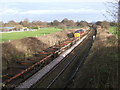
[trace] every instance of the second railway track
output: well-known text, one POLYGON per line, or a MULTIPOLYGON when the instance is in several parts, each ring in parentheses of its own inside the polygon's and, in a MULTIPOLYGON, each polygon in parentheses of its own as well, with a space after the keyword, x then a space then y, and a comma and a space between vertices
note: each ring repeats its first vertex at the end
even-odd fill
POLYGON ((36 83, 36 84, 32 86, 30 90, 36 88, 67 88, 67 84, 68 86, 70 81, 71 83, 71 81, 74 77, 75 76, 78 69, 82 64, 84 62, 85 58, 87 55, 89 51, 91 46, 92 46, 93 40, 92 36, 90 36, 94 33, 89 33, 89 35, 77 46, 65 57, 62 61, 58 64, 48 73, 36 83))
MULTIPOLYGON (((51 48, 45 52, 44 53, 36 54, 38 56, 42 54, 46 56, 47 54, 48 56, 42 59, 38 62, 33 62, 33 64, 25 69, 23 70, 19 73, 8 79, 7 79, 4 81, 6 85, 5 88, 27 88, 31 89, 36 88, 63 88, 67 87, 67 86, 72 79, 75 75, 79 67, 81 66, 82 62, 84 62, 84 59, 87 55, 91 46, 92 46, 93 41, 94 29, 93 31, 91 30, 87 35, 82 38, 83 39, 78 45, 74 46, 71 45, 73 45, 77 42, 78 43, 76 39, 66 40, 66 42, 58 45, 60 46, 55 46, 51 48), (49 64, 53 65, 51 63, 55 64, 52 67, 51 65, 51 69, 49 68, 49 64), (63 53, 67 48, 69 52, 63 53), (69 50, 70 47, 75 47, 71 50, 69 50), (58 60, 54 61, 56 57, 56 60, 58 56, 58 60), (50 70, 44 69, 46 67, 50 70), (47 66, 44 67, 45 63, 47 66), (43 73, 42 71, 41 67, 42 69, 43 67, 43 73), (40 73, 41 71, 43 74, 43 75, 40 73), (61 57, 59 56, 64 55, 61 57), (50 52, 46 52, 48 51, 50 52), (62 53, 64 54, 61 54, 62 53), (37 78, 38 77, 40 78, 37 78)), ((29 63, 29 61, 26 62, 29 63)), ((24 64, 26 63, 24 62, 23 62, 24 64)))

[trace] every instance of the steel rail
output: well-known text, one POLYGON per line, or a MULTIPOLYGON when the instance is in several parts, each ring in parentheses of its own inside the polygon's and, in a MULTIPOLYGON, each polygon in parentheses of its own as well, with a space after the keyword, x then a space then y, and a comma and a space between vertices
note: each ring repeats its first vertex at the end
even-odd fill
MULTIPOLYGON (((70 84, 70 80, 71 82, 75 77, 77 73, 82 65, 82 64, 87 56, 88 56, 89 51, 92 45, 92 43, 89 48, 88 47, 87 52, 83 57, 79 63, 75 71, 71 77, 68 81, 67 85, 63 88, 68 88, 66 87, 70 84)), ((92 38, 92 40, 93 40, 93 39, 92 38)))
POLYGON ((38 81, 37 80, 39 80, 44 76, 52 69, 53 70, 55 65, 56 66, 58 63, 60 63, 62 59, 74 49, 78 45, 82 42, 82 40, 84 40, 86 37, 85 35, 81 40, 76 43, 74 46, 73 46, 72 47, 60 55, 60 56, 56 58, 53 63, 52 62, 50 63, 51 65, 48 64, 46 67, 44 67, 42 70, 38 71, 39 72, 32 76, 32 77, 22 83, 16 89, 18 89, 18 88, 29 88, 38 81), (49 69, 49 70, 46 70, 46 69, 49 69), (52 64, 54 64, 53 66, 52 64), (43 75, 43 74, 45 74, 43 75), (38 76, 38 75, 40 75, 38 76), (45 70, 45 71, 44 71, 45 70), (33 81, 32 81, 33 80, 33 81))
MULTIPOLYGON (((60 52, 61 54, 62 50, 63 50, 68 47, 75 42, 79 40, 80 39, 76 39, 72 41, 63 47, 56 51, 52 53, 49 54, 51 55, 49 55, 38 62, 37 62, 34 64, 30 66, 24 70, 10 78, 6 80, 5 80, 3 84, 6 84, 17 78, 22 75, 26 72, 30 70, 36 66, 43 62, 55 54, 60 52)), ((64 57, 66 56, 65 54, 64 57)))
POLYGON ((36 63, 32 65, 26 69, 15 75, 9 79, 5 81, 4 82, 4 83, 8 83, 14 79, 15 79, 23 74, 28 71, 35 67, 36 65, 40 64, 40 63, 45 61, 45 60, 49 58, 53 55, 59 52, 67 47, 71 45, 72 42, 77 41, 77 39, 75 39, 75 40, 71 42, 66 45, 58 50, 49 55, 43 59, 36 63))
MULTIPOLYGON (((77 54, 81 51, 77 50, 79 51, 69 60, 71 61, 67 63, 67 64, 62 70, 52 81, 46 88, 50 88, 57 80, 60 76, 60 74, 61 76, 63 72, 64 74, 64 72, 67 68, 68 67, 72 64, 69 64, 73 62, 76 60, 77 56, 79 56, 79 54, 77 54)), ((85 39, 88 38, 87 36, 85 39)), ((83 61, 82 59, 82 61, 81 64, 83 61)), ((81 42, 80 44, 82 44, 81 42)), ((90 32, 89 31, 89 33, 90 33, 90 32)), ((75 73, 76 73, 76 72, 75 71, 75 73)), ((72 77, 73 77, 73 76, 72 75, 72 77)))
POLYGON ((17 74, 11 78, 3 82, 6 83, 7 83, 18 77, 26 72, 34 67, 47 59, 52 56, 52 54, 48 56, 40 61, 36 63, 24 70, 17 74))
POLYGON ((83 57, 81 61, 78 65, 74 73, 68 81, 67 85, 63 88, 67 88, 70 83, 75 77, 77 74, 79 70, 82 65, 82 64, 87 56, 88 56, 90 49, 91 48, 93 43, 95 39, 94 36, 96 35, 93 35, 92 38, 92 42, 88 49, 87 48, 87 52, 83 57))
MULTIPOLYGON (((73 56, 69 63, 67 63, 67 64, 64 68, 63 70, 62 68, 62 70, 54 79, 46 88, 50 88, 50 86, 52 86, 59 77, 66 69, 69 65, 70 67, 70 65, 75 59, 78 55, 77 53, 76 55, 74 55, 74 58, 73 56)), ((81 51, 76 52, 78 53, 79 52, 81 51)))

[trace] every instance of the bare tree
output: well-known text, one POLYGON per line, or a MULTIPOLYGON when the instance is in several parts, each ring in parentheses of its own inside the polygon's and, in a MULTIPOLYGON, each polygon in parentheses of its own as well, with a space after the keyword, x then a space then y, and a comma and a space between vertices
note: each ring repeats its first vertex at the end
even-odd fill
POLYGON ((118 29, 120 32, 120 0, 119 0, 118 5, 118 29))
POLYGON ((78 24, 78 26, 84 27, 83 28, 88 26, 88 22, 84 21, 80 21, 78 24))
POLYGON ((0 21, 0 27, 3 27, 4 23, 3 21, 0 21))
POLYGON ((60 22, 62 23, 67 26, 68 26, 68 24, 69 20, 66 18, 65 18, 60 22))
POLYGON ((54 20, 53 23, 54 26, 57 26, 61 23, 57 20, 54 20))
MULTIPOLYGON (((106 12, 112 17, 112 21, 116 23, 116 25, 118 28, 117 30, 116 28, 116 33, 120 34, 119 33, 120 27, 120 0, 112 0, 115 2, 107 2, 107 4, 105 4, 107 8, 107 11, 106 12)), ((104 16, 105 16, 105 15, 104 14, 104 16)))
POLYGON ((18 24, 18 23, 12 20, 7 23, 5 23, 5 26, 13 27, 18 24))
MULTIPOLYGON (((104 3, 107 9, 107 11, 106 11, 109 16, 111 16, 112 20, 113 21, 117 22, 118 18, 118 9, 119 5, 118 4, 119 0, 113 0, 113 2, 108 2, 104 3)), ((107 20, 111 20, 107 18, 106 14, 103 14, 103 15, 107 20)))
POLYGON ((66 18, 62 20, 61 23, 67 26, 72 26, 70 27, 77 26, 77 25, 73 20, 69 20, 66 18))
POLYGON ((24 19, 24 21, 22 21, 18 24, 20 24, 25 27, 29 27, 29 20, 28 19, 24 19))

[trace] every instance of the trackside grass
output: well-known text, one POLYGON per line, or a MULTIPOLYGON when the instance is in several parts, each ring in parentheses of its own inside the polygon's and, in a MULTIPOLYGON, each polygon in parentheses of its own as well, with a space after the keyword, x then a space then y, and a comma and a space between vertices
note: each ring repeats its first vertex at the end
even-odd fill
POLYGON ((113 34, 117 34, 117 28, 118 27, 112 26, 109 28, 109 32, 113 34))
POLYGON ((119 35, 117 26, 112 26, 109 28, 109 32, 112 34, 117 35, 115 36, 120 37, 120 33, 119 35))
POLYGON ((74 78, 73 84, 70 85, 71 88, 102 88, 102 89, 116 88, 116 89, 120 88, 120 85, 119 80, 120 82, 119 73, 120 72, 119 65, 120 59, 118 57, 120 56, 118 52, 118 43, 116 38, 111 35, 111 36, 106 32, 104 31, 106 30, 99 29, 99 33, 97 33, 96 38, 90 51, 88 56, 83 64, 83 65, 79 70, 78 75, 76 75, 75 80, 74 78))
POLYGON ((27 37, 35 37, 44 35, 49 34, 56 32, 62 31, 62 29, 54 28, 55 27, 51 27, 49 28, 45 28, 39 29, 35 31, 30 31, 18 32, 4 33, 2 33, 2 41, 0 41, 1 42, 6 42, 6 41, 19 39, 27 37))

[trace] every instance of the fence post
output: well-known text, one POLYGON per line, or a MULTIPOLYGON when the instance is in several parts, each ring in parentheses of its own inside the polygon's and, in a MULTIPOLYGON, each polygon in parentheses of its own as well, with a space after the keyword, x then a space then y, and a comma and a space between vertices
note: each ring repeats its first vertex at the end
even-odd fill
MULTIPOLYGON (((119 38, 120 30, 120 0, 118 2, 118 40, 119 38)), ((119 42, 117 43, 120 43, 120 40, 117 41, 119 42)))

